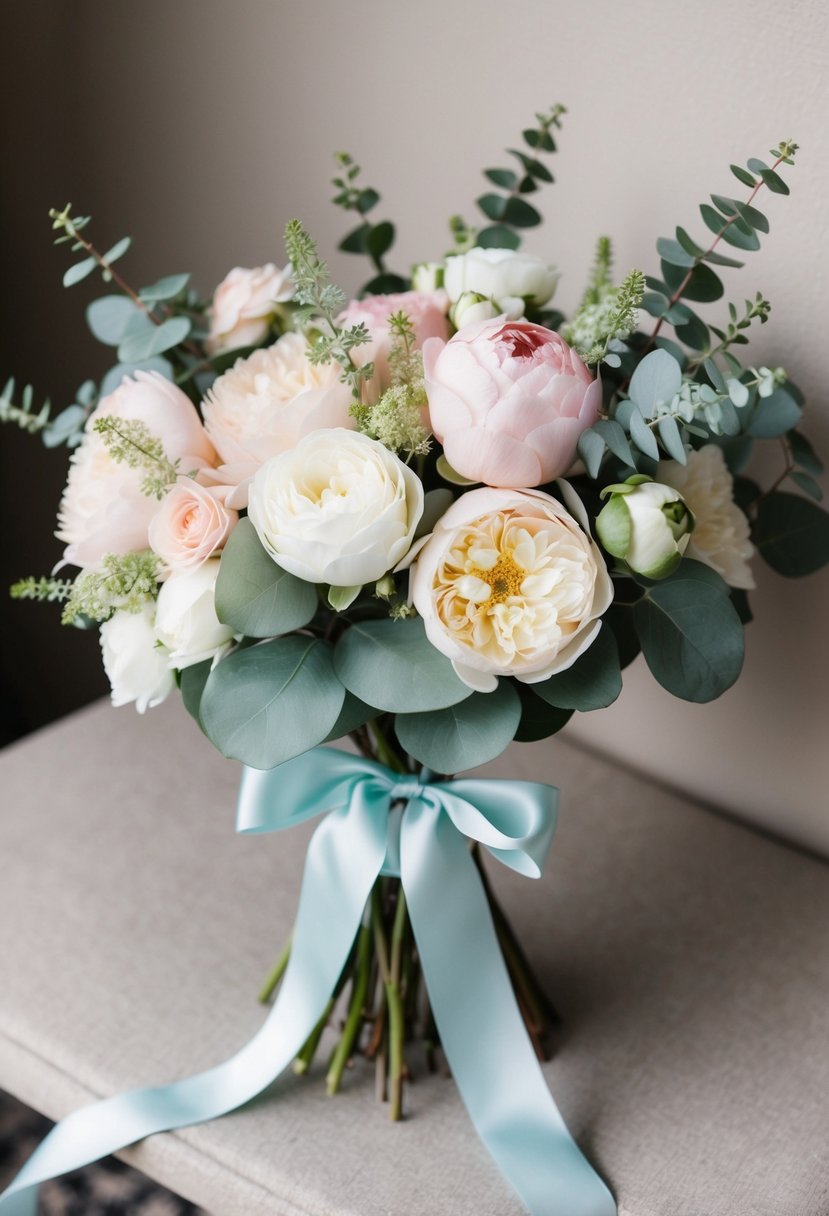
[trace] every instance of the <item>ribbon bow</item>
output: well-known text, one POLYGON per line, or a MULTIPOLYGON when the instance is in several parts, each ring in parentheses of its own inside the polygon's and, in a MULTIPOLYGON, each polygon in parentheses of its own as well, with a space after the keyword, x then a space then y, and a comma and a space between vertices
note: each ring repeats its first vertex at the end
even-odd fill
POLYGON ((276 832, 328 811, 309 843, 289 964, 272 1010, 257 1035, 229 1061, 169 1086, 133 1091, 79 1110, 55 1126, 0 1198, 0 1216, 34 1216, 39 1183, 89 1163, 152 1134, 219 1117, 257 1096, 290 1064, 320 1019, 350 952, 375 881, 381 873, 400 875, 433 1011, 446 1057, 476 1130, 532 1216, 616 1216, 616 1202, 570 1136, 542 1075, 521 1019, 468 840, 478 841, 508 867, 530 877, 539 877, 554 833, 558 790, 539 783, 469 779, 435 782, 427 771, 418 778, 402 776, 379 764, 330 748, 317 748, 270 771, 244 770, 236 829, 246 833, 276 832))

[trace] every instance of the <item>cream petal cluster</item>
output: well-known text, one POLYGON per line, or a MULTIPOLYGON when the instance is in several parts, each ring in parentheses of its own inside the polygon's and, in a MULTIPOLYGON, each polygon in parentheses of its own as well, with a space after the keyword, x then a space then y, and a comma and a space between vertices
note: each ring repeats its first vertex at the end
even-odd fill
POLYGON ((233 638, 232 629, 219 621, 215 609, 215 586, 220 564, 220 558, 212 558, 192 570, 172 574, 162 585, 157 599, 155 627, 156 636, 168 652, 168 663, 171 668, 181 669, 209 659, 216 660, 230 645, 233 638))
POLYGON ((106 553, 123 553, 147 548, 149 524, 158 507, 157 500, 142 493, 140 486, 144 473, 114 460, 102 438, 93 429, 97 420, 108 416, 143 421, 153 436, 161 440, 167 459, 179 462, 183 473, 212 465, 217 457, 192 403, 183 392, 157 372, 138 372, 124 379, 119 387, 100 402, 87 421, 85 437, 72 455, 68 480, 59 508, 56 536, 66 543, 65 562, 93 569, 106 553))
POLYGON ((351 327, 361 323, 365 325, 370 335, 370 341, 352 350, 358 364, 374 363, 374 374, 363 390, 366 401, 373 403, 391 383, 389 357, 393 343, 393 336, 388 317, 397 312, 404 312, 410 320, 415 336, 415 349, 420 349, 428 339, 447 340, 451 332, 447 318, 448 300, 443 291, 411 292, 369 296, 351 302, 338 319, 340 326, 351 327))
POLYGON ((210 328, 206 344, 208 352, 213 355, 259 343, 267 336, 275 305, 290 300, 294 294, 290 266, 280 270, 271 262, 264 266, 255 268, 234 267, 215 290, 209 313, 210 328))
POLYGON ((202 406, 206 430, 224 463, 228 481, 237 484, 252 476, 263 463, 275 455, 293 448, 304 435, 320 429, 339 427, 349 428, 355 425, 350 416, 351 392, 340 380, 339 366, 333 363, 315 366, 308 359, 308 341, 299 333, 287 333, 273 344, 239 360, 212 385, 202 406))
POLYGON ((679 491, 641 475, 635 475, 623 483, 607 487, 601 494, 609 499, 595 520, 596 534, 607 551, 626 562, 631 570, 653 579, 666 577, 675 570, 688 546, 695 521, 679 491))
POLYGON ((346 587, 359 586, 379 579, 405 556, 412 544, 414 532, 423 511, 424 491, 417 475, 383 445, 362 434, 339 429, 317 431, 301 440, 295 449, 272 458, 257 473, 250 488, 249 515, 264 547, 281 567, 307 581, 346 587))
POLYGON ((238 518, 238 512, 226 507, 221 500, 221 491, 203 486, 191 478, 185 478, 176 484, 165 497, 149 524, 148 535, 149 544, 169 571, 184 571, 194 569, 206 561, 223 547, 238 518))
POLYGON ((464 254, 448 257, 444 274, 444 287, 452 305, 451 315, 457 328, 501 313, 513 318, 522 317, 527 304, 539 307, 548 302, 554 294, 559 278, 557 270, 531 254, 507 249, 475 247, 464 254))
POLYGON ((581 525, 557 500, 542 492, 484 488, 465 493, 446 511, 417 557, 412 574, 412 599, 433 645, 450 659, 461 680, 482 693, 496 690, 498 676, 512 676, 526 683, 537 683, 570 666, 590 646, 601 626, 600 617, 613 600, 613 588, 602 557, 587 530, 587 517, 581 525))
POLYGON ((686 467, 672 461, 660 463, 656 474, 658 480, 671 486, 679 492, 694 516, 695 526, 685 554, 710 566, 732 587, 750 590, 756 586, 749 562, 755 551, 751 541, 749 521, 734 501, 733 480, 720 447, 715 444, 708 444, 689 453, 686 467))
POLYGON ((155 628, 155 604, 148 603, 138 612, 118 610, 101 626, 100 637, 104 667, 112 688, 111 698, 113 706, 118 707, 134 702, 140 714, 161 703, 174 688, 175 682, 166 651, 159 646, 155 628))
POLYGON ((426 342, 423 350, 425 382, 432 427, 452 468, 468 479, 499 487, 535 487, 566 473, 575 460, 578 437, 597 420, 602 400, 601 385, 557 333, 525 321, 507 321, 502 318, 465 327, 443 346, 437 339, 426 342))

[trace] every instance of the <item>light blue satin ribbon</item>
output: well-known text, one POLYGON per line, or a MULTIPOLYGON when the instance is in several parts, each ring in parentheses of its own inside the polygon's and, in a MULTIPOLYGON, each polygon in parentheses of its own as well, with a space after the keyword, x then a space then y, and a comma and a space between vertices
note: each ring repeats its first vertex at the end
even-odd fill
POLYGON ((351 950, 373 886, 380 873, 400 874, 432 1007, 446 1057, 473 1124, 498 1165, 533 1216, 616 1216, 616 1202, 571 1138, 539 1068, 521 1019, 468 840, 478 841, 508 867, 530 877, 540 876, 554 832, 558 791, 551 787, 530 782, 469 779, 441 782, 402 776, 379 764, 333 749, 319 748, 269 771, 244 770, 236 826, 245 833, 277 831, 329 810, 309 844, 289 965, 273 1008, 258 1034, 229 1061, 193 1077, 164 1087, 138 1090, 85 1107, 55 1126, 0 1198, 1 1216, 35 1216, 38 1184, 119 1150, 151 1134, 214 1119, 252 1100, 289 1065, 320 1019, 351 950))

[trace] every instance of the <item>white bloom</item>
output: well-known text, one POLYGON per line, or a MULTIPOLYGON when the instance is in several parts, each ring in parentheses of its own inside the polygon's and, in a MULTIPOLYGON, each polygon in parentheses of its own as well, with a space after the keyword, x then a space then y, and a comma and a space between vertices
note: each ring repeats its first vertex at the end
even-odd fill
POLYGON ((287 333, 271 346, 254 352, 215 380, 202 406, 207 432, 224 462, 228 481, 236 484, 252 476, 261 464, 277 454, 292 449, 304 435, 323 428, 340 427, 351 428, 355 425, 349 414, 351 395, 349 388, 340 382, 340 369, 335 363, 313 366, 308 359, 308 343, 300 334, 287 333))
POLYGON ((215 585, 221 559, 211 558, 192 571, 173 573, 160 589, 156 608, 156 635, 169 652, 168 661, 170 667, 180 669, 218 656, 230 645, 233 635, 232 628, 219 622, 215 609, 215 585))
MULTIPOLYGON (((460 330, 465 326, 492 319, 499 315, 499 310, 492 300, 471 291, 462 293, 450 310, 450 318, 456 329, 460 330)), ((521 316, 523 309, 523 302, 519 301, 520 307, 517 315, 521 316)))
POLYGON ((446 512, 416 559, 412 580, 412 596, 432 644, 451 659, 460 679, 481 692, 495 691, 498 676, 513 676, 526 683, 537 683, 570 666, 589 646, 601 628, 599 618, 612 602, 613 587, 596 544, 559 502, 541 491, 485 488, 463 494, 446 512))
POLYGON ((273 458, 258 471, 250 488, 249 515, 265 548, 280 566, 306 581, 342 586, 357 586, 378 580, 404 557, 411 545, 416 526, 423 511, 423 488, 418 476, 384 446, 362 434, 339 429, 318 431, 302 439, 295 449, 273 458))
POLYGON ((417 264, 412 268, 411 283, 413 291, 422 293, 435 292, 443 287, 444 269, 443 263, 435 262, 422 262, 417 264))
POLYGON ((596 533, 607 551, 625 562, 634 571, 652 579, 664 578, 676 568, 689 543, 693 519, 681 495, 673 488, 648 479, 639 480, 637 476, 618 486, 612 486, 609 500, 596 519, 596 533))
POLYGON ((559 275, 556 270, 532 255, 514 250, 476 247, 464 254, 449 257, 446 262, 444 286, 450 300, 455 304, 465 292, 473 292, 494 302, 498 313, 504 312, 513 319, 522 315, 524 305, 531 304, 537 308, 548 302, 554 294, 559 275))
POLYGON ((749 563, 755 551, 750 539, 749 521, 733 500, 733 477, 727 467, 721 448, 715 444, 709 444, 689 453, 687 467, 672 461, 659 463, 657 477, 679 491, 694 516, 696 524, 685 554, 710 566, 732 587, 750 590, 756 586, 749 563))
POLYGON ((231 270, 215 290, 210 311, 210 332, 206 344, 209 353, 215 355, 226 351, 257 344, 267 336, 275 304, 291 300, 293 292, 290 266, 280 270, 272 262, 264 266, 250 269, 238 267, 231 270))
POLYGON ((117 707, 133 702, 140 713, 161 703, 171 692, 175 683, 165 650, 158 645, 154 627, 155 605, 147 603, 140 612, 118 611, 101 626, 100 635, 104 667, 112 688, 112 704, 117 707))

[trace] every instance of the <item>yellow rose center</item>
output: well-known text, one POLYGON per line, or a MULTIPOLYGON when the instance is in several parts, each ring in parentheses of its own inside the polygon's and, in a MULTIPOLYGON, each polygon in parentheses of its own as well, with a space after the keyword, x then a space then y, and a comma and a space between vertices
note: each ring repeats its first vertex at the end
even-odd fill
POLYGON ((526 571, 517 564, 512 556, 508 554, 502 554, 492 568, 488 570, 477 567, 473 567, 470 573, 488 584, 491 589, 491 594, 488 600, 480 606, 484 610, 496 604, 502 603, 512 596, 517 596, 521 594, 521 587, 526 571))

